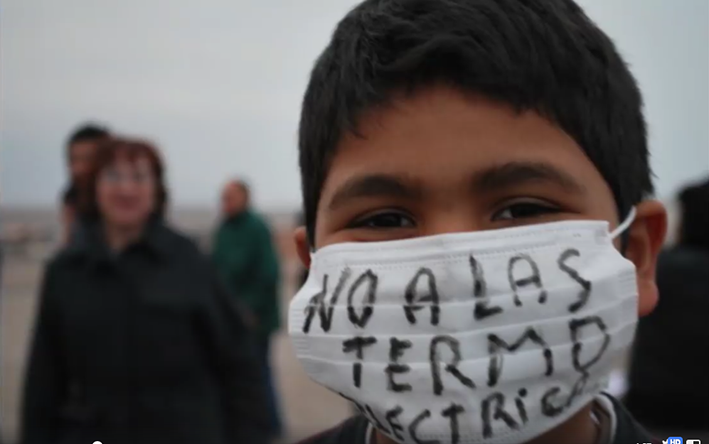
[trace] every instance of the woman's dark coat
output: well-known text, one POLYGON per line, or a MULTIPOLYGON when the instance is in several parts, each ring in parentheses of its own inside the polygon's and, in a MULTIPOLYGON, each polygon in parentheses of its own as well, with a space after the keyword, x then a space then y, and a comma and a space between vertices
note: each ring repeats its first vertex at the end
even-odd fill
POLYGON ((160 224, 152 224, 141 241, 116 256, 109 253, 96 229, 89 229, 48 264, 43 282, 38 318, 30 353, 24 398, 22 431, 24 444, 82 444, 100 441, 104 444, 190 444, 262 443, 261 431, 267 428, 259 367, 254 361, 251 339, 233 301, 219 286, 207 260, 191 241, 160 224))

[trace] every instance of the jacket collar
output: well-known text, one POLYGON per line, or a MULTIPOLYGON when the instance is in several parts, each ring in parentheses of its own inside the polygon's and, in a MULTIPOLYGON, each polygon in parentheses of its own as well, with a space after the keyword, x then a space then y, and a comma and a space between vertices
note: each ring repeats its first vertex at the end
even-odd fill
MULTIPOLYGON (((81 221, 78 226, 70 244, 65 251, 68 256, 85 260, 95 265, 109 263, 115 260, 117 255, 111 251, 106 243, 100 223, 81 221)), ((127 251, 136 249, 146 253, 149 257, 157 261, 166 261, 170 256, 169 229, 160 221, 149 222, 140 238, 118 255, 123 254, 127 251)))
POLYGON ((236 214, 230 215, 225 217, 223 223, 226 225, 236 225, 241 223, 250 217, 250 213, 249 209, 246 209, 236 214))

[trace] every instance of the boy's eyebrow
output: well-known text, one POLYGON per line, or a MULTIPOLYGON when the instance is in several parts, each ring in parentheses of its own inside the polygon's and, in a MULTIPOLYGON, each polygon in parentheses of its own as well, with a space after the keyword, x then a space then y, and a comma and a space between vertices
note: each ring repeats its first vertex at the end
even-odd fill
POLYGON ((473 189, 477 192, 488 192, 503 188, 522 185, 531 182, 546 182, 554 184, 580 194, 585 194, 586 190, 585 186, 579 182, 570 174, 548 163, 530 162, 512 162, 501 165, 492 167, 476 174, 473 178, 473 189))
POLYGON ((352 199, 370 197, 389 197, 409 199, 417 199, 421 198, 422 194, 421 188, 410 184, 403 178, 397 176, 385 174, 367 174, 350 178, 342 185, 338 189, 328 203, 328 209, 334 210, 343 205, 348 201, 352 199))

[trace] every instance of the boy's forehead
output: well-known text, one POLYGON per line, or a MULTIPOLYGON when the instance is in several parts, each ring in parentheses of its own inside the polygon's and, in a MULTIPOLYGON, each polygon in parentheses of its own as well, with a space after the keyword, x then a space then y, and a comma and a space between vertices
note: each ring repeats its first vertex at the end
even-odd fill
POLYGON ((421 182, 423 186, 458 187, 475 175, 510 164, 523 164, 536 165, 581 190, 598 186, 607 187, 600 174, 575 141, 554 124, 532 111, 517 112, 508 106, 485 98, 459 94, 456 90, 440 87, 430 89, 408 98, 400 98, 391 105, 372 111, 361 119, 359 128, 360 136, 348 135, 342 140, 332 161, 323 189, 321 204, 333 195, 337 189, 353 177, 375 173, 403 175, 421 182))

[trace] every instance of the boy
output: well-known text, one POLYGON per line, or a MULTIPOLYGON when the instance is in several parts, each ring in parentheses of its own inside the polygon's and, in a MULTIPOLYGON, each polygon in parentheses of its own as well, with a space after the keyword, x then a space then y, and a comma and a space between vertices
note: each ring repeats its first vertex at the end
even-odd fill
MULTIPOLYGON (((303 102, 299 139, 300 162, 306 222, 295 234, 301 260, 312 269, 308 283, 292 301, 289 328, 299 357, 311 377, 357 404, 363 414, 304 442, 310 444, 477 443, 626 444, 652 441, 616 400, 600 393, 601 380, 612 370, 612 363, 600 357, 608 347, 620 354, 632 340, 633 319, 649 313, 656 304, 655 262, 665 234, 666 216, 661 203, 645 199, 653 193, 640 91, 610 39, 570 0, 365 0, 340 22, 327 48, 316 62, 303 102), (602 317, 591 316, 603 333, 578 342, 577 319, 568 321, 573 334, 551 336, 553 319, 512 344, 489 332, 490 353, 503 347, 509 352, 490 360, 490 378, 465 357, 487 353, 471 329, 467 341, 458 329, 472 312, 460 301, 461 321, 443 300, 480 297, 473 326, 482 328, 502 313, 533 321, 561 299, 582 297, 580 304, 569 304, 569 312, 586 310, 589 296, 593 304, 609 295, 618 310, 606 315, 605 322, 628 319, 618 334, 606 332, 602 317), (563 233, 589 227, 578 220, 604 221, 623 232, 614 242, 604 226, 606 243, 600 260, 583 261, 588 248, 568 249, 555 262, 523 253, 509 260, 509 283, 514 292, 514 305, 493 307, 508 302, 507 294, 488 296, 503 284, 493 282, 502 266, 489 267, 506 250, 524 249, 524 243, 548 242, 540 251, 559 249, 563 233), (448 255, 458 255, 458 243, 469 248, 474 284, 466 295, 458 283, 465 276, 447 265, 448 255), (562 355, 583 375, 577 382, 561 384, 534 398, 560 367, 572 368, 562 355), (505 355, 504 385, 526 380, 527 385, 510 393, 493 393, 471 409, 467 403, 496 386, 505 355), (428 356, 419 339, 443 331, 430 342, 430 379, 426 360, 408 365, 401 356, 428 356), (586 271, 609 274, 626 269, 632 281, 609 275, 612 285, 584 278, 586 271), (416 266, 425 263, 408 286, 400 286, 399 270, 416 266), (343 342, 327 333, 343 331, 348 318, 357 337, 343 342), (555 290, 548 286, 550 263, 564 271, 555 290), (615 294, 624 282, 631 282, 631 313, 626 313, 628 300, 615 294), (518 279, 514 268, 521 258, 530 276, 518 279), (384 303, 384 298, 405 300, 404 310, 384 303), (572 390, 566 402, 550 401, 562 390, 572 390), (498 249, 488 259, 477 256, 477 249, 498 249), (372 266, 356 279, 355 269, 364 262, 372 266), (450 353, 443 358, 439 340, 447 341, 450 353), (544 360, 533 357, 536 345, 544 348, 544 360), (600 340, 597 355, 581 359, 600 340), (374 391, 375 376, 389 383, 374 391), (601 369, 588 370, 597 360, 604 363, 601 369), (367 281, 370 287, 363 294, 358 284, 367 281), (392 330, 408 336, 389 337, 392 330), (453 402, 442 411, 442 400, 453 402)), ((515 329, 512 320, 502 327, 515 329)))

